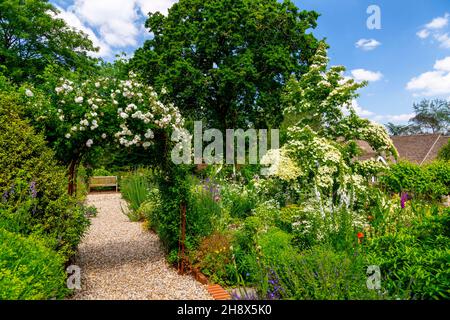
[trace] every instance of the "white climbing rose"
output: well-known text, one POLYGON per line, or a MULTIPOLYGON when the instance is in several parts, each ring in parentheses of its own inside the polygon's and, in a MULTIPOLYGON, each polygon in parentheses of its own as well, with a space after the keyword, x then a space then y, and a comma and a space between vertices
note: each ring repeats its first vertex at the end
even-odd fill
POLYGON ((107 137, 107 136, 104 132, 101 137, 104 139, 108 138, 107 137))
POLYGON ((83 103, 84 99, 84 98, 80 96, 81 97, 76 97, 75 100, 75 102, 79 104, 83 103))
POLYGON ((154 138, 154 134, 152 130, 149 129, 145 134, 145 138, 149 139, 153 139, 154 138))
POLYGON ((34 95, 32 91, 30 89, 26 89, 25 94, 27 95, 25 96, 31 97, 35 96, 34 95))
POLYGON ((89 148, 93 145, 93 141, 94 140, 90 139, 86 142, 86 146, 89 148))
POLYGON ((72 138, 71 137, 71 134, 69 133, 68 133, 64 136, 68 139, 72 138))

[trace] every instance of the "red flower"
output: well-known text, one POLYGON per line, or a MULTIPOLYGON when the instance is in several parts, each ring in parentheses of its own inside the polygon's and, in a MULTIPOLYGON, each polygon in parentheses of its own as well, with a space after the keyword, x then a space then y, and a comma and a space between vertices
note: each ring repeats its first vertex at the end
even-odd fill
POLYGON ((357 235, 358 239, 358 243, 361 244, 362 242, 363 237, 364 239, 364 233, 360 232, 358 232, 357 235))

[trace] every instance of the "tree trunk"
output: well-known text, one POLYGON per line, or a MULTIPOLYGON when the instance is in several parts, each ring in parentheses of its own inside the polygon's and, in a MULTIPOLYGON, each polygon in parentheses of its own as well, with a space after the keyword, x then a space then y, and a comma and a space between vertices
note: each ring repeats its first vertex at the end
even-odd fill
POLYGON ((70 196, 74 196, 76 192, 76 174, 77 160, 72 160, 69 166, 69 178, 68 189, 68 193, 70 196))

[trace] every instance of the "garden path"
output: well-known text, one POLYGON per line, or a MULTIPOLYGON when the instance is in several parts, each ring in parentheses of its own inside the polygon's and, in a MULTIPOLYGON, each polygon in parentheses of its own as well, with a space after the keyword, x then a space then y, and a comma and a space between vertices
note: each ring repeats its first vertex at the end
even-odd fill
POLYGON ((119 193, 107 194, 88 194, 87 203, 98 208, 98 215, 91 219, 92 223, 88 232, 79 247, 79 252, 74 263, 81 268, 81 290, 76 292, 71 299, 96 300, 126 300, 130 299, 137 300, 172 300, 185 299, 189 300, 204 299, 212 299, 205 287, 189 276, 181 276, 166 262, 161 243, 157 235, 145 229, 141 223, 132 223, 121 210, 126 204, 119 193))

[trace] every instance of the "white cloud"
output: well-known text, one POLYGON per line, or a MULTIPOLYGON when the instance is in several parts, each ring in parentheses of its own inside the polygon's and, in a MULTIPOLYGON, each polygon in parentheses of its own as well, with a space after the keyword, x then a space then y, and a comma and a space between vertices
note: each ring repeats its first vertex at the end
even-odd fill
POLYGON ((113 52, 131 46, 137 46, 140 37, 149 35, 143 29, 142 25, 148 13, 159 11, 166 15, 169 9, 177 0, 74 0, 72 4, 65 9, 58 8, 61 12, 60 17, 66 20, 68 24, 88 34, 95 44, 101 47, 100 56, 105 57, 111 56, 113 52))
POLYGON ((434 19, 423 27, 423 29, 417 32, 417 36, 422 39, 427 39, 431 35, 433 35, 433 38, 439 42, 442 48, 450 48, 450 38, 448 33, 443 33, 442 30, 449 25, 450 14, 446 13, 443 17, 438 17, 434 19))
POLYGON ((425 39, 429 37, 430 35, 430 31, 426 29, 422 29, 424 30, 419 31, 417 34, 418 37, 422 39, 425 39))
POLYGON ((357 100, 353 100, 351 106, 355 110, 356 114, 362 118, 365 118, 378 123, 386 123, 390 122, 396 124, 400 124, 408 122, 411 118, 415 116, 415 113, 405 114, 399 114, 395 115, 391 114, 384 115, 375 113, 360 106, 357 100))
POLYGON ((355 69, 351 71, 351 73, 352 77, 357 81, 364 81, 375 82, 381 80, 382 76, 384 75, 380 72, 375 72, 363 69, 355 69))
POLYGON ((374 39, 360 39, 360 40, 356 42, 355 46, 357 47, 355 48, 359 48, 365 51, 368 51, 373 50, 380 46, 381 44, 380 42, 374 39))
POLYGON ((410 113, 411 114, 386 115, 377 115, 371 119, 373 120, 373 121, 386 123, 389 122, 396 124, 406 123, 407 122, 416 115, 414 113, 410 113))
POLYGON ((165 15, 168 13, 168 9, 175 3, 178 1, 176 0, 137 0, 137 3, 142 13, 146 16, 150 12, 154 12, 158 11, 165 15))
POLYGON ((449 22, 449 18, 450 16, 447 12, 443 17, 438 17, 432 20, 430 23, 426 24, 425 28, 428 29, 436 30, 437 29, 441 29, 447 26, 449 22))
POLYGON ((103 41, 98 38, 94 31, 90 28, 84 25, 80 19, 72 12, 66 11, 61 8, 56 6, 59 11, 60 11, 57 15, 58 18, 65 20, 68 25, 77 30, 85 33, 90 38, 94 45, 94 46, 99 48, 99 52, 92 52, 91 55, 95 57, 106 57, 111 55, 111 50, 110 46, 103 41))
POLYGON ((450 48, 450 38, 448 34, 449 33, 444 33, 446 34, 438 34, 434 35, 435 39, 439 42, 441 47, 446 48, 450 48))
POLYGON ((432 71, 426 72, 410 80, 410 81, 407 85, 407 90, 414 91, 416 96, 440 96, 450 94, 450 56, 441 60, 437 60, 434 66, 434 70, 432 71))
POLYGON ((372 112, 361 107, 357 101, 358 100, 352 100, 352 104, 351 106, 355 111, 358 116, 365 118, 367 118, 374 115, 376 114, 372 112))
POLYGON ((437 60, 434 66, 434 69, 442 71, 446 71, 450 72, 450 56, 441 60, 437 60))

